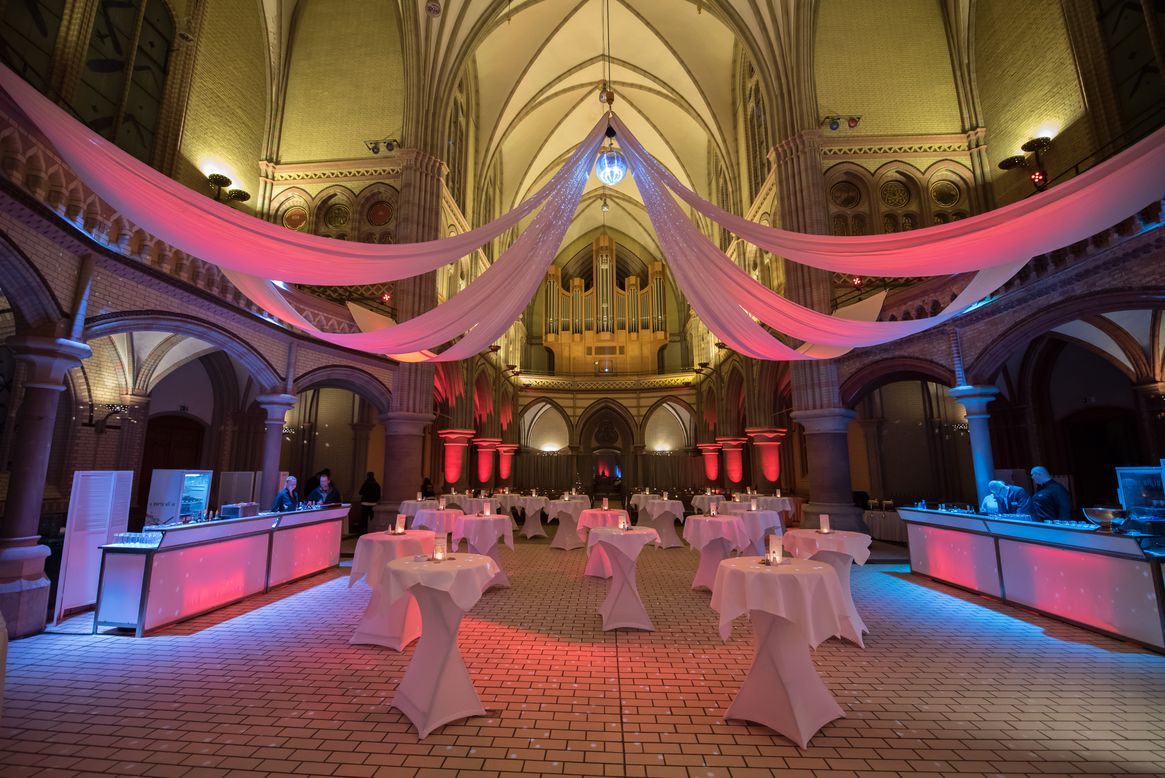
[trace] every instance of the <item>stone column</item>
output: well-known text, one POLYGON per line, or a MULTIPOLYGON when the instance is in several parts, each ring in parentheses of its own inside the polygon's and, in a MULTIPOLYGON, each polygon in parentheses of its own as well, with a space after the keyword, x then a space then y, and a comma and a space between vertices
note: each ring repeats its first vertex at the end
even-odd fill
POLYGON ((497 446, 498 453, 497 474, 497 483, 501 486, 511 486, 512 482, 511 478, 513 473, 513 458, 519 447, 518 443, 502 443, 497 446))
POLYGON ((40 632, 46 624, 50 583, 44 572, 44 562, 50 552, 48 547, 39 544, 39 524, 57 411, 67 371, 80 365, 92 352, 86 344, 66 339, 22 336, 9 338, 7 342, 17 360, 26 366, 23 393, 16 411, 13 433, 12 464, 4 516, 0 521, 0 610, 11 637, 20 637, 40 632))
POLYGON ((742 437, 719 437, 715 440, 720 444, 723 455, 723 467, 725 488, 744 486, 743 481, 743 463, 744 447, 749 439, 742 437))
POLYGON ((716 487, 720 485, 720 462, 719 462, 721 447, 721 443, 701 443, 696 445, 700 451, 704 461, 704 467, 705 475, 711 486, 716 487))
MULTIPOLYGON (((434 366, 426 362, 404 362, 399 365, 393 387, 393 408, 381 419, 386 429, 385 469, 382 493, 392 510, 396 510, 401 501, 413 498, 423 479, 425 442, 423 429, 433 421, 434 366)), ((441 210, 442 182, 446 169, 442 161, 417 149, 404 149, 399 154, 402 172, 397 238, 402 243, 416 243, 434 240, 441 236, 441 210)), ((436 303, 436 271, 398 281, 396 288, 397 320, 403 322, 432 309, 436 303)))
POLYGON ((269 508, 282 485, 279 481, 283 432, 286 414, 296 404, 296 397, 289 394, 272 393, 257 396, 256 401, 266 413, 263 437, 261 475, 259 498, 260 508, 265 510, 269 508))
POLYGON ((969 386, 963 385, 950 389, 950 395, 962 405, 966 412, 976 486, 977 500, 981 503, 988 493, 987 484, 994 476, 994 462, 988 421, 990 417, 987 406, 999 393, 998 387, 990 386, 969 386))
POLYGON ((494 456, 498 446, 501 442, 500 438, 487 437, 482 437, 471 440, 475 447, 475 461, 476 467, 474 472, 476 488, 487 490, 492 488, 494 472, 494 456))
POLYGON ((471 429, 441 429, 437 434, 442 440, 442 449, 443 475, 446 488, 454 490, 463 485, 468 483, 468 464, 469 441, 475 435, 475 431, 471 429), (463 480, 463 473, 466 474, 463 480))
POLYGON ((765 492, 773 492, 778 488, 780 471, 780 446, 788 431, 782 428, 747 428, 744 433, 750 438, 758 467, 752 474, 753 485, 759 490, 765 492))
POLYGON ((848 437, 848 424, 857 415, 854 411, 843 408, 820 409, 793 411, 792 418, 803 426, 806 439, 806 449, 809 462, 809 481, 810 499, 803 511, 804 526, 817 527, 820 514, 828 514, 831 518, 831 526, 840 529, 864 531, 861 509, 853 504, 849 460, 848 437))

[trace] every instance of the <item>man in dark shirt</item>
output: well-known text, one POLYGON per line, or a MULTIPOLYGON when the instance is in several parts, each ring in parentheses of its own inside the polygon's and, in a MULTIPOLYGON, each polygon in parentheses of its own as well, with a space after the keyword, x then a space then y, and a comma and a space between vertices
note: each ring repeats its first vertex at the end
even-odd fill
POLYGON ((324 505, 340 504, 342 502, 340 492, 332 483, 329 475, 321 475, 319 486, 311 492, 308 498, 308 502, 324 505))
POLYGON ((1036 488, 1031 500, 1031 512, 1034 520, 1043 522, 1050 521, 1071 521, 1071 499, 1068 490, 1061 484, 1053 479, 1047 469, 1041 466, 1036 466, 1031 471, 1030 475, 1036 488))
POLYGON ((297 510, 299 504, 299 500, 296 490, 297 480, 294 475, 289 475, 286 479, 284 488, 280 491, 276 497, 272 508, 272 512, 285 512, 297 510))
POLYGON ((994 512, 1002 514, 1030 514, 1030 496, 1022 487, 999 480, 993 480, 988 483, 989 496, 994 499, 984 499, 984 511, 989 513, 994 512), (992 511, 989 502, 993 502, 996 510, 992 511))

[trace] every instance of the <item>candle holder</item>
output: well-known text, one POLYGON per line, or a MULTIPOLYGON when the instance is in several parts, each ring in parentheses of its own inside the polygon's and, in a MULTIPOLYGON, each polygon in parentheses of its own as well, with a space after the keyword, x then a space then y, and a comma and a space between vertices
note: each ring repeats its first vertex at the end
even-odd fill
POLYGON ((443 536, 434 541, 433 562, 439 562, 443 561, 448 557, 447 546, 447 541, 443 536))
POLYGON ((756 498, 752 498, 749 502, 750 505, 749 510, 754 512, 758 510, 758 501, 756 498))
POLYGON ((668 500, 669 498, 669 494, 667 491, 663 491, 665 492, 662 492, 662 499, 664 500, 668 500))
POLYGON ((709 515, 715 518, 718 514, 718 508, 716 504, 712 503, 709 507, 709 515))
POLYGON ((406 517, 405 514, 399 513, 396 516, 394 530, 394 534, 401 535, 405 534, 406 517))
POLYGON ((602 500, 602 510, 606 511, 609 510, 609 498, 604 497, 602 500))
POLYGON ((831 532, 830 523, 830 516, 827 514, 820 514, 819 521, 819 527, 818 532, 821 534, 828 534, 831 532))
POLYGON ((779 488, 775 490, 775 495, 776 497, 780 497, 782 496, 781 489, 780 490, 779 488))
POLYGON ((438 510, 444 511, 446 508, 446 501, 443 497, 438 499, 437 504, 438 502, 438 510))
POLYGON ((767 535, 767 552, 764 558, 769 565, 780 565, 784 563, 782 539, 781 536, 774 534, 767 535))
POLYGON ((492 507, 491 503, 487 501, 484 505, 483 510, 483 516, 492 516, 492 507))

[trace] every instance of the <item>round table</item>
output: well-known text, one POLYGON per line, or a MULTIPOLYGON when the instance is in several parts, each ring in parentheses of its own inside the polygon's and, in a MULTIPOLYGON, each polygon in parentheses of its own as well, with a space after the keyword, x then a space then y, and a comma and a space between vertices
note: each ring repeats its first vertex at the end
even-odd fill
POLYGON ((854 562, 864 566, 870 555, 871 536, 862 533, 847 531, 832 531, 824 533, 814 529, 794 529, 784 533, 783 544, 786 550, 795 557, 811 559, 829 564, 835 571, 840 583, 844 599, 844 609, 840 616, 848 621, 857 637, 855 642, 864 648, 864 642, 861 636, 869 631, 857 610, 852 598, 851 581, 851 569, 854 562))
POLYGON ((700 552, 700 560, 692 585, 693 589, 712 589, 720 562, 727 558, 733 550, 739 550, 750 547, 752 542, 739 516, 734 514, 725 514, 717 516, 694 515, 687 518, 684 528, 684 538, 692 548, 700 552))
POLYGON ((758 722, 794 741, 803 748, 822 726, 845 715, 813 666, 808 649, 844 631, 838 616, 842 596, 837 576, 828 564, 792 558, 777 566, 764 565, 758 558, 749 556, 721 561, 713 587, 711 606, 719 613, 720 635, 726 641, 731 635, 731 621, 747 613, 753 625, 755 646, 754 661, 724 718, 758 722))
POLYGON ((421 500, 406 500, 401 502, 399 507, 398 512, 410 518, 414 517, 419 510, 426 509, 436 509, 438 505, 436 499, 425 499, 421 500))
POLYGON ((725 499, 723 495, 719 494, 698 494, 693 496, 691 501, 694 508, 702 513, 708 513, 711 506, 720 504, 725 499))
POLYGON ((350 588, 362 579, 372 591, 369 603, 349 643, 357 645, 378 645, 399 651, 421 635, 421 615, 415 599, 410 594, 389 605, 382 591, 381 571, 392 560, 422 554, 428 557, 433 552, 435 533, 428 530, 407 530, 403 535, 387 532, 369 533, 361 536, 357 542, 349 579, 350 588))
POLYGON ((460 555, 438 562, 408 558, 396 559, 385 566, 383 576, 386 599, 391 603, 410 594, 417 599, 424 627, 418 644, 390 705, 400 710, 413 723, 422 739, 435 729, 449 722, 485 713, 458 649, 457 636, 462 617, 477 601, 498 570, 489 556, 469 554, 460 555))
MULTIPOLYGON (((577 535, 581 542, 586 542, 588 537, 588 531, 595 528, 610 528, 617 527, 622 519, 629 527, 630 521, 627 511, 620 509, 609 510, 593 509, 588 509, 581 512, 577 524, 577 535)), ((587 548, 588 557, 584 575, 596 577, 608 578, 612 577, 612 568, 603 548, 595 549, 588 543, 587 548)))
POLYGON ((629 503, 630 507, 640 511, 648 499, 660 497, 660 495, 647 492, 645 493, 637 493, 631 496, 629 503))
POLYGON ((579 539, 577 528, 577 521, 585 506, 577 500, 553 500, 548 502, 545 508, 548 520, 556 520, 559 526, 549 547, 564 550, 571 550, 583 547, 583 543, 579 539))
POLYGON ((636 561, 643 547, 649 543, 660 544, 659 535, 653 528, 636 528, 625 530, 609 527, 595 527, 588 535, 588 549, 592 551, 592 558, 600 553, 608 560, 612 571, 610 587, 607 596, 599 609, 605 631, 623 628, 632 628, 654 632, 653 625, 638 594, 636 579, 636 561))
POLYGON ((528 539, 535 537, 546 537, 547 535, 542 524, 541 516, 548 503, 547 498, 540 496, 524 496, 519 498, 517 505, 521 508, 524 514, 524 522, 522 528, 522 534, 528 539))
POLYGON ((412 528, 427 528, 442 534, 448 534, 453 531, 455 520, 464 514, 461 510, 448 508, 444 510, 432 509, 422 509, 417 511, 412 523, 412 528))
POLYGON ((684 546, 675 530, 675 521, 684 519, 683 503, 678 500, 664 500, 660 498, 651 498, 644 502, 638 517, 638 526, 650 527, 655 529, 659 534, 663 548, 674 548, 684 546))
POLYGON ((486 555, 493 559, 499 571, 487 587, 509 587, 509 580, 501 564, 497 546, 500 539, 513 551, 514 544, 511 520, 509 516, 493 515, 463 515, 455 519, 453 533, 453 549, 457 550, 463 537, 468 540, 468 548, 471 553, 486 555))
POLYGON ((457 506, 464 514, 482 514, 488 503, 495 514, 498 510, 499 506, 498 500, 491 498, 480 498, 467 495, 451 494, 443 495, 447 506, 457 506))
POLYGON ((761 509, 754 511, 750 509, 750 504, 725 501, 718 506, 718 513, 740 515, 745 529, 752 541, 749 547, 741 550, 743 554, 765 555, 765 536, 770 529, 780 536, 783 532, 781 514, 775 510, 761 509))

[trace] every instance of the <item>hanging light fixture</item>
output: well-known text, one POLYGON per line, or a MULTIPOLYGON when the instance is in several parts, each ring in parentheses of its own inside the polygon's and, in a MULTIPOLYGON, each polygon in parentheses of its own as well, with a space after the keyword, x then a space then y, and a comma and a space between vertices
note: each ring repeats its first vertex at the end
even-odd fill
MULTIPOLYGON (((595 164, 595 175, 605 186, 616 186, 625 176, 629 165, 624 155, 614 147, 613 142, 616 135, 614 129, 608 126, 606 133, 607 145, 599 154, 595 164)), ((610 32, 610 21, 609 0, 604 0, 603 8, 604 64, 605 68, 604 79, 600 85, 599 99, 609 113, 615 98, 611 75, 610 32)))

